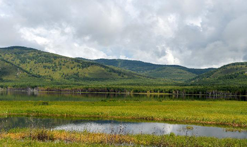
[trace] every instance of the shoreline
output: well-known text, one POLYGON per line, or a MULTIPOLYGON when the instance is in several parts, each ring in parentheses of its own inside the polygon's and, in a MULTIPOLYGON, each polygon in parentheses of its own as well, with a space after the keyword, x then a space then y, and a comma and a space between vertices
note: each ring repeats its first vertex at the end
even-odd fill
POLYGON ((55 89, 47 88, 40 88, 36 87, 38 88, 0 88, 0 92, 18 92, 37 93, 60 93, 79 94, 114 94, 133 95, 171 95, 179 97, 180 96, 204 96, 214 98, 229 98, 246 97, 247 99, 247 94, 243 95, 244 94, 234 94, 227 92, 218 91, 216 90, 212 92, 200 93, 202 92, 196 93, 189 93, 191 92, 186 93, 185 91, 173 90, 173 92, 152 92, 148 91, 144 92, 133 92, 133 90, 131 91, 102 91, 92 90, 80 89, 74 88, 76 89, 58 88, 60 89, 54 88, 55 89))
POLYGON ((173 133, 166 135, 159 135, 161 136, 141 134, 137 135, 125 134, 123 135, 98 133, 78 132, 58 131, 54 130, 38 129, 19 129, 8 132, 4 132, 0 134, 0 145, 7 146, 14 146, 12 145, 18 146, 22 145, 23 146, 28 144, 31 146, 61 146, 59 147, 70 146, 72 147, 77 146, 107 146, 105 147, 114 146, 172 146, 176 147, 185 146, 217 146, 221 147, 228 146, 247 146, 247 139, 236 139, 228 138, 220 139, 212 137, 183 136, 178 136, 173 133))
POLYGON ((233 123, 229 123, 208 121, 201 121, 185 120, 165 119, 158 118, 152 117, 133 117, 129 116, 125 117, 121 116, 110 116, 90 115, 78 115, 64 114, 66 115, 60 114, 49 114, 31 113, 7 113, 3 114, 0 114, 0 118, 13 117, 29 117, 52 118, 71 119, 85 119, 108 120, 121 120, 125 121, 129 120, 135 122, 155 122, 177 124, 191 125, 208 126, 216 126, 227 128, 242 129, 247 131, 247 125, 233 123))

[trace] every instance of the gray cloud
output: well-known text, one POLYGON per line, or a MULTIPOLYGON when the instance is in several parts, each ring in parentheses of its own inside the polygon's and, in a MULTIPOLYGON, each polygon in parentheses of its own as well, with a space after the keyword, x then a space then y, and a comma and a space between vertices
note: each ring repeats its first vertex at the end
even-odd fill
POLYGON ((86 58, 124 58, 141 60, 154 63, 167 64, 178 64, 190 67, 217 67, 228 63, 240 61, 246 61, 247 51, 247 13, 247 1, 243 0, 170 0, 165 1, 159 0, 155 1, 143 0, 93 0, 89 1, 85 0, 55 0, 51 1, 45 0, 20 0, 16 1, 12 0, 0 0, 0 31, 2 35, 0 37, 0 46, 4 46, 21 45, 73 57, 80 56, 86 58))

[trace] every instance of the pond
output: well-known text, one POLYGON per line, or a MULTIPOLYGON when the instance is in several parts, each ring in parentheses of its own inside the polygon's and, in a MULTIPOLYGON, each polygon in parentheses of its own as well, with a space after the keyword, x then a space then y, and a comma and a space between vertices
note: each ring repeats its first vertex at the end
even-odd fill
POLYGON ((55 130, 78 131, 85 131, 97 133, 121 134, 149 134, 160 135, 173 133, 177 135, 186 136, 201 136, 221 138, 232 138, 247 139, 247 131, 239 132, 238 131, 234 132, 226 131, 226 128, 208 126, 188 125, 178 124, 174 124, 158 122, 137 122, 109 120, 71 120, 59 118, 48 118, 26 117, 8 117, 6 118, 0 118, 0 130, 5 129, 6 131, 10 129, 17 128, 43 128, 55 130))

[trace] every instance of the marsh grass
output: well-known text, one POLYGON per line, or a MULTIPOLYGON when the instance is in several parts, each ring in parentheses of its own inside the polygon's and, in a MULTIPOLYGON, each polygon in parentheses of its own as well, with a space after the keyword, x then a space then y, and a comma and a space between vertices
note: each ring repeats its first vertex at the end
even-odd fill
POLYGON ((43 129, 41 130, 35 130, 31 136, 32 141, 33 140, 46 141, 54 141, 54 137, 53 134, 48 132, 48 130, 43 129))
POLYGON ((247 126, 247 111, 246 106, 247 102, 239 101, 164 101, 160 102, 156 101, 110 101, 104 102, 100 101, 96 102, 51 102, 47 105, 34 105, 38 102, 26 101, 2 101, 0 104, 0 115, 3 116, 21 115, 26 116, 42 116, 59 117, 72 118, 70 117, 79 118, 88 118, 123 119, 141 120, 150 121, 163 121, 178 122, 186 124, 197 124, 220 125, 224 125, 230 127, 239 127, 245 129, 247 126))
POLYGON ((247 130, 239 128, 226 128, 225 131, 228 132, 247 132, 247 130))
POLYGON ((72 132, 51 130, 39 129, 34 129, 31 139, 29 136, 29 129, 15 129, 0 135, 0 145, 4 145, 8 144, 10 146, 15 146, 15 144, 20 143, 19 145, 25 143, 29 146, 45 146, 43 145, 50 146, 101 146, 99 145, 106 146, 156 146, 160 147, 164 146, 181 147, 181 146, 188 147, 203 147, 212 146, 223 147, 227 146, 230 147, 247 146, 247 139, 220 139, 209 137, 177 136, 173 133, 166 135, 157 136, 153 135, 145 135, 141 134, 137 135, 131 135, 125 134, 127 135, 109 134, 96 133, 80 132, 72 132))
POLYGON ((34 105, 35 106, 45 105, 43 106, 48 105, 49 105, 49 102, 45 101, 38 101, 40 102, 35 102, 34 105))
POLYGON ((186 129, 189 130, 193 130, 194 129, 193 126, 186 126, 186 129))

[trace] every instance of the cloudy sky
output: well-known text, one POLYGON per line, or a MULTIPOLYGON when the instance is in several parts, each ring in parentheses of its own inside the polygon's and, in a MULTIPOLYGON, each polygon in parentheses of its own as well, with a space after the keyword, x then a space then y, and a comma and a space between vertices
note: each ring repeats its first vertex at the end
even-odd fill
POLYGON ((132 59, 161 64, 177 64, 189 67, 203 68, 206 67, 218 67, 228 63, 240 61, 247 61, 247 0, 139 0, 0 0, 0 47, 12 46, 14 45, 25 46, 62 55, 73 57, 81 57, 93 59, 102 58, 111 58, 132 59))

